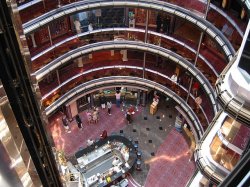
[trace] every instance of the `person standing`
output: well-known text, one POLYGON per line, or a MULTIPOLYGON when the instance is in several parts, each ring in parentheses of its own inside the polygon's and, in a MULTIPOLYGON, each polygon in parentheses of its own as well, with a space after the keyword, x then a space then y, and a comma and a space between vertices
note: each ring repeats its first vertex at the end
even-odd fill
POLYGON ((100 134, 101 139, 106 139, 107 137, 107 131, 105 130, 104 129, 101 135, 100 134))
POLYGON ((156 24, 157 28, 156 26, 156 32, 160 32, 161 30, 162 22, 162 18, 160 13, 158 13, 156 20, 156 24))
POLYGON ((90 126, 92 119, 92 115, 90 111, 88 110, 86 114, 87 114, 88 123, 90 126))
POLYGON ((63 125, 65 129, 65 130, 67 133, 71 133, 71 131, 69 127, 69 122, 65 114, 62 118, 63 125))
POLYGON ((176 73, 175 73, 171 76, 172 86, 172 90, 175 90, 177 82, 177 80, 178 78, 176 73))
POLYGON ((106 97, 102 94, 100 97, 100 102, 102 110, 103 109, 105 109, 106 105, 106 97))
POLYGON ((89 33, 90 32, 93 31, 93 27, 92 23, 89 23, 88 28, 89 33))
POLYGON ((199 95, 195 98, 196 108, 196 112, 198 113, 201 107, 202 101, 201 95, 199 95))
POLYGON ((121 95, 120 91, 117 91, 115 95, 116 97, 116 106, 119 107, 120 107, 120 101, 121 95))
POLYGON ((128 111, 127 110, 126 117, 128 123, 129 125, 132 121, 131 117, 131 113, 128 111))
POLYGON ((76 19, 74 22, 75 27, 77 34, 80 34, 81 32, 81 25, 79 19, 76 19))
POLYGON ((77 114, 75 118, 78 126, 78 128, 82 130, 83 128, 83 126, 80 116, 77 114))
POLYGON ((108 111, 108 115, 111 115, 111 109, 112 105, 111 101, 108 101, 107 104, 108 111))
POLYGON ((92 115, 94 123, 97 123, 98 121, 98 112, 95 108, 92 115))

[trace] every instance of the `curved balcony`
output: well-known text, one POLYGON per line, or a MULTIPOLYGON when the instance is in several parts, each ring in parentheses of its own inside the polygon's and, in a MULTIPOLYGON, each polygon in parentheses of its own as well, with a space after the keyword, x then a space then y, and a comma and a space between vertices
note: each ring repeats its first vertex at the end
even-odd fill
MULTIPOLYGON (((85 37, 94 34, 99 34, 113 32, 119 32, 117 33, 125 32, 124 36, 128 35, 137 34, 136 36, 137 36, 142 33, 145 33, 145 30, 141 29, 133 28, 108 28, 106 29, 100 29, 94 30, 90 32, 86 32, 75 35, 67 38, 49 47, 31 58, 32 62, 35 63, 39 61, 41 61, 40 58, 49 53, 58 49, 63 46, 72 43, 75 39, 79 40, 82 38, 80 37, 85 37)), ((159 37, 157 41, 151 41, 150 37, 148 41, 150 43, 156 42, 160 40, 159 46, 164 44, 164 40, 168 41, 167 42, 167 43, 171 43, 173 42, 178 45, 182 46, 184 49, 189 51, 195 55, 196 51, 195 49, 189 46, 183 42, 170 36, 169 36, 159 33, 152 31, 148 31, 148 34, 153 36, 154 37, 159 37)), ((213 73, 216 77, 218 77, 218 73, 207 59, 201 54, 199 54, 199 59, 201 59, 205 66, 209 68, 213 73)), ((67 50, 64 51, 67 52, 67 50)))
POLYGON ((94 89, 98 90, 102 88, 109 87, 119 86, 121 85, 131 87, 129 86, 135 87, 140 89, 140 87, 144 88, 151 88, 157 90, 170 98, 172 98, 187 114, 192 121, 193 125, 192 130, 194 130, 194 133, 196 141, 198 141, 204 132, 202 126, 200 122, 193 111, 187 103, 175 93, 164 86, 161 85, 155 82, 149 80, 136 77, 122 76, 112 76, 108 77, 105 77, 93 80, 90 81, 82 84, 72 89, 55 101, 49 106, 45 109, 46 115, 50 115, 51 114, 64 104, 71 102, 78 97, 80 97, 89 93, 93 92, 94 89))
POLYGON ((249 22, 248 27, 243 40, 242 45, 236 57, 228 66, 223 72, 217 81, 216 86, 216 90, 218 94, 218 100, 224 109, 228 113, 239 121, 248 125, 250 124, 250 102, 249 75, 249 66, 248 62, 249 56, 249 36, 250 24, 249 22), (240 66, 244 59, 244 64, 245 70, 240 66))
POLYGON ((216 110, 217 112, 217 107, 218 107, 215 101, 215 95, 212 87, 208 80, 205 78, 203 74, 187 61, 187 60, 180 56, 170 51, 165 49, 158 46, 155 46, 151 44, 147 44, 138 42, 126 41, 113 41, 111 42, 101 42, 93 44, 90 44, 71 51, 61 56, 53 61, 49 64, 45 66, 41 69, 37 71, 33 74, 37 79, 37 80, 41 80, 45 75, 53 71, 60 66, 67 63, 68 62, 75 58, 82 56, 83 54, 87 54, 95 51, 113 49, 133 49, 151 53, 158 54, 163 57, 171 60, 178 64, 192 74, 199 82, 203 87, 206 92, 207 95, 209 95, 212 104, 215 112, 216 110))
MULTIPOLYGON (((42 99, 43 105, 47 106, 46 102, 50 101, 50 98, 59 97, 71 89, 72 89, 72 85, 78 85, 85 81, 84 77, 91 76, 91 74, 97 75, 95 74, 101 75, 101 74, 105 77, 106 73, 104 72, 116 71, 117 75, 121 75, 125 70, 125 72, 129 72, 133 78, 132 73, 134 71, 134 76, 139 77, 135 75, 137 71, 138 74, 142 74, 143 69, 142 67, 125 65, 116 65, 114 66, 105 66, 96 68, 86 71, 79 73, 63 82, 58 86, 43 96, 42 99), (117 70, 121 70, 118 73, 117 70)), ((162 85, 164 85, 169 88, 172 87, 173 83, 170 77, 169 77, 164 74, 158 72, 151 69, 145 68, 147 79, 149 79, 154 76, 154 79, 150 81, 156 80, 154 81, 156 81, 162 85)), ((209 124, 214 114, 210 114, 212 109, 209 104, 206 104, 206 107, 200 107, 201 113, 203 115, 197 115, 202 124, 205 129, 209 124)), ((178 91, 178 95, 185 100, 186 96, 187 98, 188 91, 186 88, 179 84, 177 84, 175 89, 172 89, 178 91)), ((190 95, 191 99, 187 102, 191 107, 195 105, 195 97, 192 94, 190 95)), ((204 102, 203 103, 209 102, 209 98, 203 97, 204 102)), ((103 76, 99 76, 95 78, 100 78, 103 76)))
POLYGON ((215 116, 215 117, 201 139, 199 145, 198 143, 194 153, 195 159, 196 164, 197 162, 197 166, 203 175, 204 175, 213 182, 213 183, 218 184, 222 181, 227 174, 229 174, 229 171, 219 164, 213 160, 212 156, 210 152, 210 147, 209 147, 212 141, 221 125, 222 120, 224 119, 227 114, 220 112, 215 116))
POLYGON ((250 128, 248 128, 243 124, 241 124, 228 116, 227 114, 222 111, 220 111, 216 116, 211 124, 209 128, 204 135, 204 136, 198 145, 195 154, 197 161, 198 166, 200 170, 206 177, 210 179, 217 184, 221 182, 234 168, 240 159, 243 151, 245 149, 250 137, 250 128))
MULTIPOLYGON (((215 23, 219 20, 216 18, 220 17, 220 19, 224 19, 223 23, 227 24, 231 27, 235 29, 240 36, 243 37, 243 33, 242 28, 245 29, 244 26, 241 25, 241 29, 238 25, 240 23, 236 23, 233 18, 232 18, 226 13, 222 10, 211 3, 210 2, 210 7, 211 9, 208 14, 208 19, 210 22, 214 22, 217 28, 219 28, 220 23, 215 23)), ((20 5, 18 6, 18 10, 21 11, 22 19, 24 15, 25 17, 26 8, 29 8, 28 12, 30 16, 30 9, 36 14, 40 11, 45 12, 52 10, 54 8, 58 8, 58 6, 53 5, 52 7, 49 2, 47 6, 47 2, 43 2, 44 6, 42 6, 41 0, 35 0, 35 1, 24 3, 26 4, 20 5), (38 6, 33 6, 35 5, 40 2, 39 6, 44 8, 44 10, 39 9, 38 6)), ((194 3, 186 2, 181 2, 175 1, 169 2, 178 6, 179 5, 184 8, 189 10, 194 11, 202 15, 201 10, 202 12, 205 8, 207 1, 203 0, 199 0, 194 3)), ((60 6, 65 5, 71 3, 70 1, 63 0, 59 1, 61 2, 60 6)), ((24 22, 28 21, 24 18, 24 22)), ((235 32, 233 32, 232 35, 235 35, 235 32)))
POLYGON ((81 11, 106 7, 110 7, 110 6, 114 7, 118 6, 119 7, 135 7, 148 8, 163 11, 167 13, 173 14, 197 26, 197 27, 205 32, 223 49, 224 53, 229 60, 231 59, 235 52, 231 44, 227 39, 217 28, 207 21, 199 17, 191 12, 177 6, 157 1, 143 1, 137 2, 127 1, 123 2, 119 1, 86 1, 82 2, 78 2, 63 6, 56 10, 54 10, 24 24, 23 25, 25 35, 39 28, 46 25, 59 18, 81 11))

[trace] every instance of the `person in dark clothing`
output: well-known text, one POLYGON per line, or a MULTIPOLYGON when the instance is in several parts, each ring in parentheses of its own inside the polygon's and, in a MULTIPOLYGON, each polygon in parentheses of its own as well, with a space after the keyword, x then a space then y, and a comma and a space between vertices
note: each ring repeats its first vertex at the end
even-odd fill
POLYGON ((106 97, 103 95, 100 96, 100 102, 102 110, 103 109, 105 109, 106 105, 106 97))
POLYGON ((107 138, 107 131, 105 129, 100 136, 102 140, 103 139, 107 138))
POLYGON ((170 17, 168 16, 164 16, 163 21, 163 26, 162 30, 163 28, 163 33, 165 34, 169 34, 170 21, 170 17))
POLYGON ((62 118, 63 125, 65 129, 65 130, 67 133, 71 133, 71 131, 69 127, 69 121, 67 117, 66 116, 65 114, 62 118))
POLYGON ((157 28, 156 26, 156 32, 160 32, 161 30, 162 21, 161 14, 158 14, 156 20, 156 24, 157 28))
POLYGON ((78 128, 82 130, 83 128, 82 122, 80 116, 77 114, 75 118, 78 126, 78 128))
POLYGON ((126 118, 128 122, 128 124, 131 124, 132 123, 131 114, 129 111, 127 111, 126 118))

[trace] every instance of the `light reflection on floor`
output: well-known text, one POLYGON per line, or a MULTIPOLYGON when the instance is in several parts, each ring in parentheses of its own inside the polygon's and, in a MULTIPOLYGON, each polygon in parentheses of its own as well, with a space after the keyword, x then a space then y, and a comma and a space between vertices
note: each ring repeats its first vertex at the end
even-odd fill
POLYGON ((176 156, 172 156, 162 155, 156 156, 150 159, 145 161, 145 164, 148 164, 159 161, 159 162, 164 161, 174 162, 179 159, 188 155, 189 153, 189 151, 186 151, 182 153, 181 154, 176 156))

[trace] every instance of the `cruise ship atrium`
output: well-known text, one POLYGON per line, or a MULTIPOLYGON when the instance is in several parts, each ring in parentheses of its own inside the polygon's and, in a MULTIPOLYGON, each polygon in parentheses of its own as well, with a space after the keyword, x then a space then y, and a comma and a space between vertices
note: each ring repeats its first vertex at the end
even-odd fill
POLYGON ((0 185, 6 187, 102 187, 106 186, 119 187, 204 187, 249 186, 250 158, 250 43, 250 0, 67 0, 0 0, 0 150, 0 157, 2 161, 0 168, 0 185))

